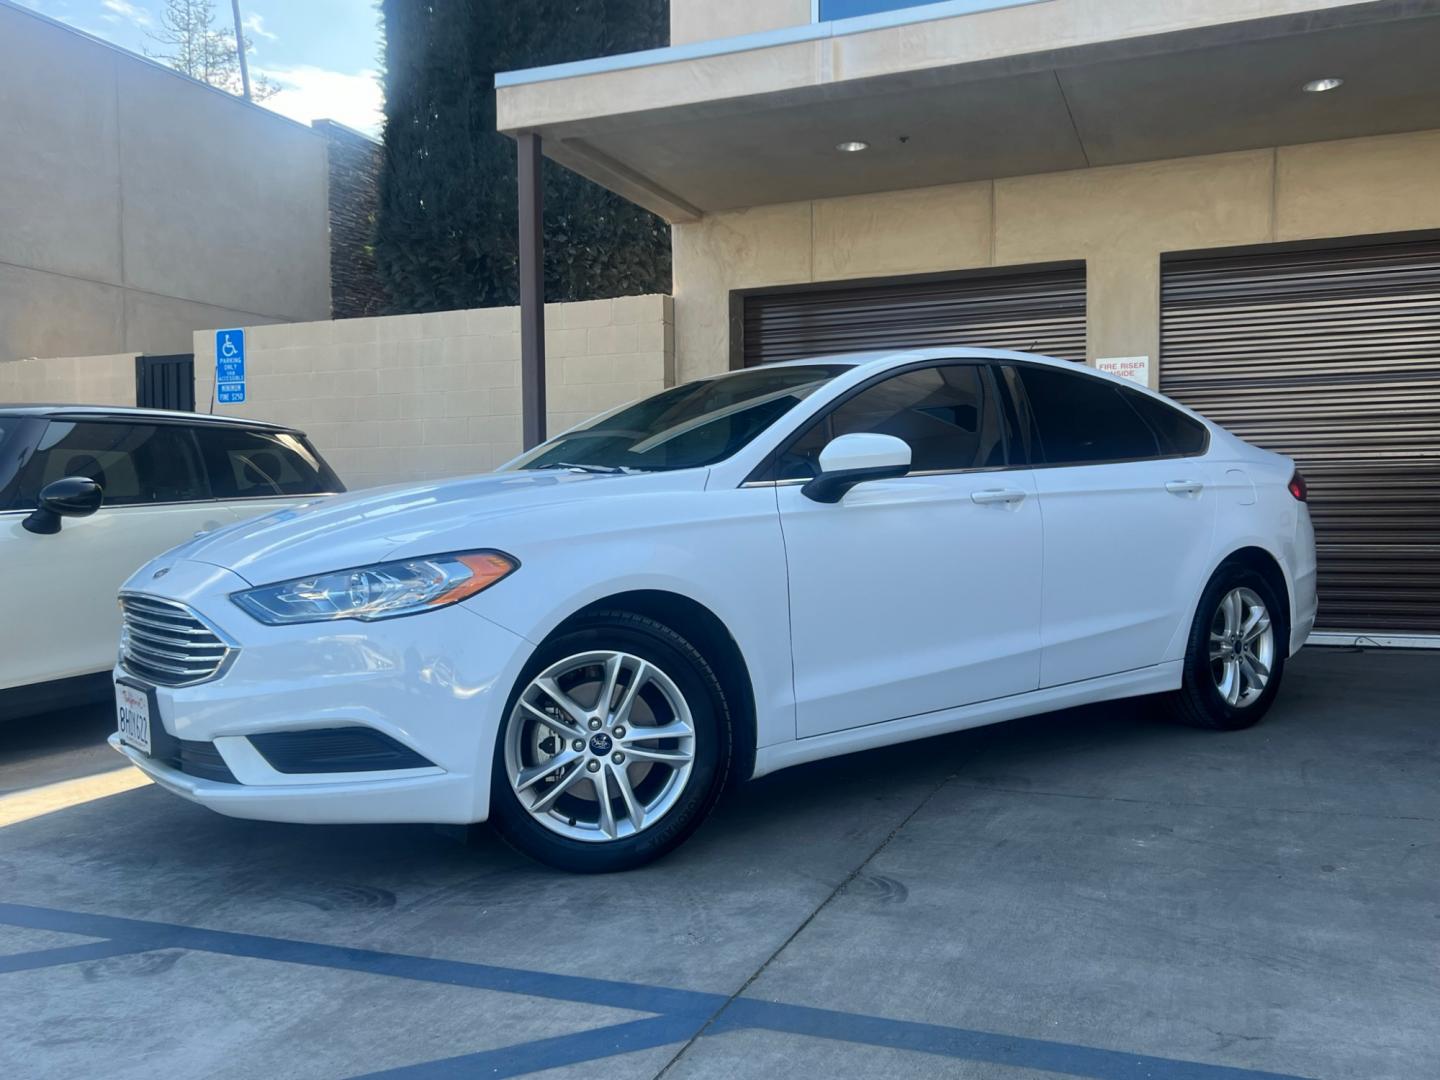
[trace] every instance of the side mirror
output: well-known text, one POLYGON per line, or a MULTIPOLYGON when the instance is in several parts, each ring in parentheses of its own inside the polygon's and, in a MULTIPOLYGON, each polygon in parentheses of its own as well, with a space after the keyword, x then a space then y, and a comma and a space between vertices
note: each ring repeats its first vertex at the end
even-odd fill
POLYGON ((819 457, 820 475, 803 485, 802 494, 817 502, 836 503, 852 488, 863 482, 902 476, 910 471, 912 456, 908 443, 894 436, 871 433, 852 433, 837 437, 824 447, 819 457))
POLYGON ((67 477, 48 484, 40 491, 38 508, 21 522, 23 527, 30 532, 42 535, 50 535, 60 532, 62 517, 85 517, 93 514, 102 506, 103 490, 99 484, 87 477, 67 477))

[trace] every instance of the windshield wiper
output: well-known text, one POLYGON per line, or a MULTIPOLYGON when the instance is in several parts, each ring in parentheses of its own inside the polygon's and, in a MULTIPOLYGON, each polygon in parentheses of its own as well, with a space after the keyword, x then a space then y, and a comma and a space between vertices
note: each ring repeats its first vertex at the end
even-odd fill
POLYGON ((614 475, 619 474, 627 474, 640 471, 624 467, 590 464, 582 464, 559 462, 551 462, 536 467, 536 470, 573 470, 588 473, 614 475))

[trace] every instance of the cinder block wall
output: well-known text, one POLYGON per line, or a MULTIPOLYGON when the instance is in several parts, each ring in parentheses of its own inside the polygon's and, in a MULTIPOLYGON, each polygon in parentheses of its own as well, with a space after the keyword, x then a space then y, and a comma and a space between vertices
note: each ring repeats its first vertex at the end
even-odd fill
MULTIPOLYGON (((213 405, 216 413, 280 422, 304 429, 351 488, 488 471, 521 451, 520 333, 517 307, 247 327, 247 401, 242 405, 213 405)), ((547 381, 548 429, 551 435, 602 412, 673 384, 674 360, 673 306, 669 296, 653 295, 547 306, 547 381)), ((197 410, 210 412, 214 377, 214 332, 194 334, 197 410)))
POLYGON ((21 404, 84 404, 135 406, 135 353, 0 361, 0 403, 21 404))

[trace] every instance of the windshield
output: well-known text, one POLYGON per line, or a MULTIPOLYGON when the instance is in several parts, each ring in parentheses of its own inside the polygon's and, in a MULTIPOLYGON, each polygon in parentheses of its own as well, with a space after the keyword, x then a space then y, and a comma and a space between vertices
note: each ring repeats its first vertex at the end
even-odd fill
POLYGON ((565 468, 572 467, 599 470, 676 470, 710 465, 731 456, 820 386, 848 370, 849 366, 819 364, 752 369, 676 387, 597 419, 536 449, 513 466, 517 469, 565 468))

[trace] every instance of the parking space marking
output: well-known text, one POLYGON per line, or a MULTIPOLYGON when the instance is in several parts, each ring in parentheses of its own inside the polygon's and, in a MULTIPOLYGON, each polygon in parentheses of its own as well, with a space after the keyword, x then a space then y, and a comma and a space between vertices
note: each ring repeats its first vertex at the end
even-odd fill
POLYGON ((153 947, 114 940, 95 942, 51 948, 25 953, 0 956, 0 974, 40 969, 148 951, 153 947))
POLYGON ((367 1074, 356 1080, 432 1080, 439 1077, 472 1076, 503 1078, 523 1076, 554 1068, 583 1063, 686 1041, 696 1034, 708 1018, 676 1014, 656 1016, 506 1047, 367 1074))
POLYGON ((138 769, 130 765, 116 769, 0 796, 0 827, 16 824, 69 808, 148 785, 153 782, 138 769))
POLYGON ((467 962, 386 952, 55 909, 0 903, 0 924, 117 940, 154 949, 174 948, 351 971, 645 1012, 672 1014, 713 1013, 726 1001, 726 996, 580 976, 560 975, 467 962))
POLYGON ((80 945, 46 949, 4 958, 0 973, 42 969, 104 956, 172 948, 365 973, 651 1013, 646 1018, 482 1052, 407 1066, 374 1075, 415 1080, 458 1073, 511 1077, 748 1028, 800 1035, 1099 1080, 1307 1080, 1295 1075, 1136 1054, 1079 1045, 704 992, 504 967, 0 902, 0 924, 107 939, 80 945))

